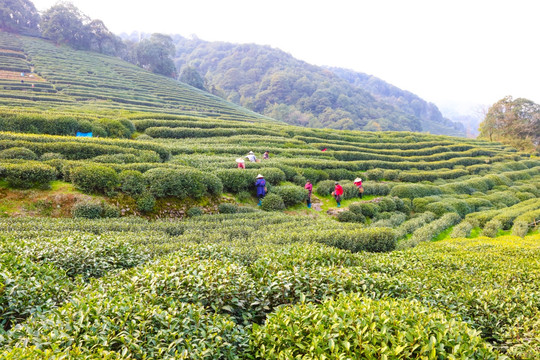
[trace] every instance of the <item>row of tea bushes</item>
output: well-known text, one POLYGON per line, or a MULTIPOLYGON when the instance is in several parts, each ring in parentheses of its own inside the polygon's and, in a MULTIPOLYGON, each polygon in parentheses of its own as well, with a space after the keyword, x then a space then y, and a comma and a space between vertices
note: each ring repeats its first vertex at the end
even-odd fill
MULTIPOLYGON (((222 357, 224 350, 241 358, 257 351, 272 351, 280 348, 292 338, 283 334, 277 338, 271 335, 282 316, 291 316, 290 321, 298 326, 298 331, 307 331, 306 323, 298 323, 295 311, 305 308, 312 314, 331 311, 346 314, 342 322, 335 316, 333 324, 345 330, 350 321, 368 321, 369 317, 363 316, 362 307, 371 313, 392 314, 393 318, 437 325, 427 335, 423 324, 415 338, 431 352, 433 348, 432 333, 444 328, 447 337, 435 336, 441 354, 460 351, 453 345, 452 335, 471 336, 468 351, 486 351, 483 355, 497 354, 459 320, 464 321, 486 340, 517 358, 532 358, 536 352, 537 343, 522 339, 523 330, 535 335, 533 324, 538 311, 532 302, 522 300, 539 291, 538 282, 534 275, 537 265, 533 260, 537 254, 536 240, 532 238, 517 243, 514 239, 463 239, 427 244, 408 251, 385 254, 353 254, 314 244, 299 243, 274 246, 263 241, 246 246, 245 241, 212 245, 187 245, 177 253, 147 265, 103 278, 81 289, 64 306, 48 313, 36 313, 26 322, 15 327, 0 340, 5 352, 18 352, 26 341, 44 351, 67 352, 66 343, 75 344, 77 350, 89 355, 96 351, 109 351, 151 358, 168 357, 171 351, 200 351, 188 339, 201 339, 195 343, 208 349, 210 356, 222 357), (212 327, 218 336, 202 340, 197 329, 212 327), (243 324, 259 323, 268 313, 272 314, 262 327, 254 326, 253 331, 243 324), (516 272, 532 280, 518 285, 514 278, 516 272), (122 323, 114 322, 119 310, 124 315, 122 323), (198 325, 190 318, 197 313, 198 325), (297 308, 281 306, 300 303, 297 308), (151 312, 155 321, 146 320, 151 312), (240 336, 232 341, 232 332, 240 336), (501 301, 510 306, 500 307, 501 301), (174 348, 165 346, 173 342, 174 348)), ((347 339, 349 346, 335 339, 334 345, 327 341, 321 344, 321 353, 358 349, 355 342, 347 339)), ((358 328, 374 348, 380 349, 383 331, 376 326, 367 333, 358 328)), ((403 351, 412 351, 411 339, 398 337, 403 351)), ((234 217, 220 217, 200 221, 219 224, 234 217)), ((392 323, 391 330, 408 331, 397 323, 392 323)), ((302 353, 301 347, 292 345, 291 349, 302 353)), ((309 326, 314 337, 317 327, 309 326)), ((333 331, 324 325, 320 331, 333 331)))

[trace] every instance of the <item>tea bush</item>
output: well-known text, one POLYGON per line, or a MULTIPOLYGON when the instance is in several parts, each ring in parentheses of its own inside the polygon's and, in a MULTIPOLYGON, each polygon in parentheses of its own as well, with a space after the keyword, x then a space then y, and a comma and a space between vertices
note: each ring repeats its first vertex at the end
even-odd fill
POLYGON ((220 214, 234 214, 238 212, 238 206, 237 206, 233 204, 226 203, 222 203, 218 205, 218 210, 220 214))
POLYGON ((343 354, 355 359, 366 358, 409 359, 438 358, 496 359, 500 355, 480 337, 479 332, 472 329, 465 323, 443 313, 426 307, 415 301, 397 300, 373 300, 354 293, 327 300, 319 305, 310 303, 280 308, 270 316, 264 326, 254 325, 253 333, 250 344, 250 349, 256 359, 330 358, 337 358, 343 354))
POLYGON ((75 204, 72 209, 72 213, 73 217, 79 218, 94 219, 101 218, 103 211, 103 207, 101 203, 96 201, 82 201, 75 204))
POLYGON ((153 211, 156 201, 155 197, 148 191, 144 191, 136 200, 138 210, 144 212, 142 213, 147 213, 153 211))
POLYGON ((125 170, 120 172, 118 176, 121 190, 126 193, 132 196, 136 196, 140 194, 145 190, 146 186, 142 173, 138 171, 134 170, 125 170))
POLYGON ((112 169, 106 166, 89 164, 73 168, 70 172, 70 177, 74 185, 78 188, 87 193, 100 192, 107 192, 117 187, 119 180, 117 173, 112 169))
POLYGON ((22 147, 14 147, 0 151, 0 159, 10 159, 31 160, 37 160, 37 157, 36 153, 26 148, 22 147))
POLYGON ((269 193, 262 199, 261 206, 264 211, 277 211, 282 210, 286 207, 285 206, 284 202, 280 195, 272 193, 269 193))
POLYGON ((282 199, 286 207, 292 206, 303 202, 307 200, 307 190, 299 186, 295 186, 289 185, 287 186, 277 186, 272 188, 272 193, 279 195, 282 199))
POLYGON ((4 164, 0 166, 3 167, 3 171, 0 171, 0 176, 4 176, 9 186, 16 188, 26 189, 34 187, 38 187, 44 189, 48 189, 50 186, 50 182, 56 179, 57 174, 55 169, 48 165, 35 162, 24 162, 26 163, 14 164, 4 164))
POLYGON ((199 207, 190 207, 192 208, 188 209, 187 214, 189 217, 193 217, 200 216, 204 214, 203 210, 199 207))
POLYGON ((196 170, 188 169, 153 168, 149 170, 142 175, 151 194, 157 198, 172 196, 180 199, 184 199, 188 197, 199 198, 206 194, 206 187, 204 181, 204 176, 202 172, 196 170))
POLYGON ((351 211, 344 211, 339 213, 338 213, 337 217, 338 221, 343 222, 347 222, 364 223, 366 219, 365 220, 365 216, 360 213, 355 212, 351 211))

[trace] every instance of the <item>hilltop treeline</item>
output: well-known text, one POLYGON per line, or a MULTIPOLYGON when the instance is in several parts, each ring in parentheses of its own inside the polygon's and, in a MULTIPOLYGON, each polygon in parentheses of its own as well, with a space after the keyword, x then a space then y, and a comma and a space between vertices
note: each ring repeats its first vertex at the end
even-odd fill
POLYGON ((175 63, 180 72, 198 72, 205 81, 207 90, 253 110, 294 125, 352 130, 367 130, 371 131, 392 130, 427 131, 432 133, 464 136, 464 127, 443 117, 435 105, 429 104, 417 96, 387 84, 380 80, 373 86, 355 79, 367 75, 341 69, 327 69, 305 63, 278 49, 252 44, 235 44, 220 42, 208 42, 197 39, 188 39, 175 35, 173 39, 177 49, 175 63), (380 91, 384 87, 385 94, 380 91))

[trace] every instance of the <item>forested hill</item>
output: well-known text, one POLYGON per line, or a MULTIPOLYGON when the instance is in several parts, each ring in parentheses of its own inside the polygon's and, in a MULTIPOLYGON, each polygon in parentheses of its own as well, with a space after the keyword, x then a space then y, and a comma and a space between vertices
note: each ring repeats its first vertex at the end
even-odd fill
POLYGON ((174 34, 173 39, 176 46, 175 64, 181 74, 196 72, 202 78, 208 91, 260 113, 294 125, 343 129, 374 130, 399 130, 420 131, 442 134, 464 136, 465 132, 463 127, 443 118, 435 105, 429 104, 413 94, 392 87, 394 94, 402 93, 408 96, 383 96, 372 89, 361 87, 357 82, 351 81, 352 73, 346 78, 341 78, 348 72, 344 70, 338 74, 332 70, 308 64, 278 49, 252 44, 234 44, 222 42, 209 42, 198 39, 189 39, 174 34), (406 102, 405 106, 401 106, 400 102, 406 102))
POLYGON ((403 90, 376 77, 371 75, 341 68, 329 67, 328 69, 351 84, 359 88, 369 92, 379 100, 389 103, 407 113, 418 117, 421 121, 423 131, 427 131, 435 134, 444 134, 461 136, 465 133, 465 128, 461 123, 455 122, 443 117, 440 111, 435 104, 426 101, 409 91, 403 90))

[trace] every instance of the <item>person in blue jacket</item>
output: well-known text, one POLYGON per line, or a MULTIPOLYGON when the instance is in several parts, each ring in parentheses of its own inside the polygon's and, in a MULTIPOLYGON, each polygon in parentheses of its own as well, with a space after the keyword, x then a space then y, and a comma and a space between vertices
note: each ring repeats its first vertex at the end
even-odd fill
POLYGON ((266 182, 263 175, 259 174, 255 183, 255 184, 257 191, 257 196, 259 200, 258 202, 258 206, 261 206, 261 202, 264 197, 266 194, 267 190, 266 186, 266 182))

